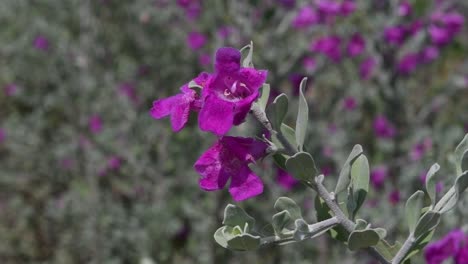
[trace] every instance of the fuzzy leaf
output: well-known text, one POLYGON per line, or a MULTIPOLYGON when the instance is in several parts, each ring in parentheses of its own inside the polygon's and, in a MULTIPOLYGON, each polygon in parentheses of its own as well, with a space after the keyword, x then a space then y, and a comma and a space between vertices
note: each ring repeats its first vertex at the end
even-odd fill
POLYGON ((314 160, 310 154, 305 152, 299 152, 287 159, 286 164, 287 171, 293 176, 298 179, 305 181, 312 181, 313 178, 318 172, 315 166, 314 160))
POLYGON ((454 153, 455 157, 456 175, 458 175, 462 174, 463 171, 462 166, 463 158, 466 153, 468 150, 468 134, 466 134, 462 141, 459 144, 456 148, 454 153))
POLYGON ((369 188, 370 174, 368 161, 365 155, 361 155, 351 164, 351 177, 350 194, 348 197, 348 206, 350 215, 353 220, 357 212, 360 208, 364 202, 369 188))
POLYGON ((406 203, 405 210, 405 214, 406 220, 408 223, 409 229, 411 233, 413 233, 417 223, 421 214, 421 209, 423 205, 424 196, 424 192, 422 191, 417 191, 410 197, 406 203))
MULTIPOLYGON (((283 93, 278 96, 273 101, 268 108, 267 113, 267 115, 271 123, 273 128, 277 131, 281 130, 281 125, 288 111, 288 105, 289 103, 288 98, 286 94, 283 93)), ((294 141, 295 143, 295 138, 294 141)), ((295 145, 297 144, 292 144, 295 145)))
POLYGON ((379 234, 375 231, 371 229, 368 229, 364 230, 359 230, 353 231, 350 235, 348 239, 348 248, 353 251, 360 249, 369 247, 377 245, 380 239, 379 234))
POLYGON ((227 241, 223 234, 223 232, 226 227, 224 226, 219 228, 218 228, 214 235, 214 238, 217 243, 221 246, 225 248, 228 246, 227 241))
POLYGON ((307 79, 307 78, 302 79, 302 80, 300 84, 299 103, 298 113, 296 123, 295 136, 298 148, 299 151, 303 151, 303 147, 307 131, 308 120, 309 112, 307 101, 304 95, 304 90, 306 85, 307 79))
POLYGON ((261 91, 261 95, 257 102, 256 102, 260 107, 264 112, 267 106, 270 94, 270 85, 268 84, 263 84, 261 91))
POLYGON ((414 238, 418 239, 422 236, 428 232, 432 231, 439 223, 441 214, 438 212, 432 211, 428 211, 420 218, 416 226, 414 233, 414 238))
POLYGON ((288 211, 286 210, 284 210, 272 216, 272 225, 277 236, 281 236, 283 230, 287 224, 291 221, 291 217, 288 211))
POLYGON ((235 205, 229 204, 225 208, 223 224, 232 227, 239 226, 243 228, 246 224, 247 223, 249 227, 252 227, 255 223, 255 219, 250 216, 241 208, 235 205))
POLYGON ((427 174, 425 183, 427 192, 431 200, 431 203, 434 205, 436 201, 436 182, 434 176, 436 172, 440 169, 440 165, 437 163, 436 163, 432 165, 427 174))
POLYGON ((291 199, 287 197, 279 197, 275 203, 274 207, 276 211, 281 212, 285 210, 289 213, 291 219, 294 220, 301 218, 302 218, 301 210, 294 200, 291 199))
POLYGON ((338 194, 347 189, 348 186, 350 182, 350 175, 351 165, 356 158, 360 156, 363 152, 362 146, 358 144, 353 147, 353 148, 346 161, 341 171, 340 172, 338 182, 335 189, 335 194, 338 194))
POLYGON ((227 241, 228 248, 234 250, 242 251, 253 250, 257 248, 260 244, 260 236, 256 236, 249 234, 246 233, 239 235, 227 241))
POLYGON ((252 61, 253 57, 253 43, 251 40, 250 44, 249 44, 245 46, 241 49, 241 52, 247 49, 249 50, 247 55, 244 59, 242 63, 243 68, 244 67, 248 67, 253 68, 254 66, 252 61))

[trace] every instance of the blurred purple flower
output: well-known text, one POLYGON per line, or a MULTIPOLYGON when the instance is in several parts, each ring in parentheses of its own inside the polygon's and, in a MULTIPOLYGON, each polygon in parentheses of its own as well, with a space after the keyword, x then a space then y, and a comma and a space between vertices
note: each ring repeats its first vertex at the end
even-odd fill
POLYGON ((410 153, 410 157, 412 161, 417 161, 421 160, 425 153, 431 150, 432 148, 432 140, 429 138, 427 138, 420 142, 414 145, 413 146, 410 153))
POLYGON ((401 199, 399 190, 395 190, 397 189, 394 190, 390 193, 388 198, 391 205, 392 204, 394 206, 398 204, 400 202, 400 198, 401 199))
POLYGON ((230 177, 231 181, 229 191, 235 201, 241 201, 263 193, 263 184, 260 178, 251 171, 247 164, 253 163, 265 155, 266 144, 251 138, 247 138, 223 136, 197 160, 194 166, 195 169, 202 177, 199 182, 199 186, 204 190, 211 191, 223 189, 230 177))
POLYGON ((398 8, 398 15, 401 16, 407 16, 411 14, 412 9, 411 5, 408 1, 404 0, 403 1, 399 3, 398 8))
POLYGON ((326 157, 328 158, 332 157, 333 153, 334 152, 332 147, 330 146, 324 145, 326 146, 323 146, 322 150, 322 154, 326 157))
POLYGON ((118 92, 122 95, 130 99, 134 104, 138 104, 139 100, 139 99, 136 93, 135 85, 133 83, 127 82, 123 82, 125 83, 121 83, 118 87, 118 92))
POLYGON ((122 161, 122 159, 118 156, 112 156, 108 158, 107 164, 107 168, 110 170, 117 170, 121 167, 122 161))
POLYGON ((202 67, 206 67, 210 65, 211 63, 211 55, 209 54, 204 53, 199 55, 199 63, 202 67))
POLYGON ((69 170, 73 167, 74 163, 75 163, 73 159, 69 158, 64 158, 60 160, 60 165, 63 169, 68 170, 69 170))
POLYGON ((209 131, 217 135, 223 135, 227 133, 233 125, 238 125, 243 123, 253 103, 258 97, 260 88, 266 80, 267 76, 267 71, 241 67, 240 63, 241 55, 239 50, 229 47, 219 48, 216 53, 215 66, 215 72, 208 81, 206 87, 202 90, 203 102, 203 107, 200 111, 199 118, 199 128, 204 131, 209 131))
POLYGON ((373 57, 368 57, 362 61, 360 65, 359 72, 361 79, 366 80, 370 79, 371 78, 374 71, 374 69, 377 63, 377 60, 373 57))
POLYGON ((399 60, 397 68, 399 73, 405 75, 407 75, 411 73, 416 70, 417 66, 419 65, 420 59, 420 54, 418 53, 410 53, 405 55, 399 60))
POLYGON ((293 27, 299 29, 308 27, 315 24, 319 22, 319 15, 317 11, 312 7, 307 5, 307 6, 302 7, 298 12, 292 22, 293 27))
POLYGON ((296 4, 296 0, 276 0, 277 4, 278 3, 284 7, 288 9, 294 8, 296 4))
POLYGON ((218 28, 217 33, 218 37, 220 37, 222 39, 227 39, 233 32, 233 28, 229 26, 220 26, 222 27, 218 28))
POLYGON ((18 86, 17 85, 13 83, 10 83, 4 86, 4 92, 6 96, 11 96, 15 95, 18 89, 18 86))
POLYGON ((356 109, 357 105, 357 101, 354 97, 350 96, 348 96, 343 99, 343 106, 346 110, 351 111, 355 109, 356 109))
POLYGON ((337 132, 338 129, 335 123, 329 123, 328 125, 328 129, 327 129, 329 133, 333 133, 332 134, 337 132))
POLYGON ((448 44, 452 39, 452 37, 448 29, 447 28, 436 25, 433 25, 429 26, 428 31, 430 37, 433 44, 441 46, 444 45, 448 44))
POLYGON ((393 26, 391 27, 387 27, 384 31, 384 37, 386 41, 392 44, 399 45, 401 45, 404 41, 406 37, 406 31, 404 27, 402 26, 393 26))
POLYGON ((394 126, 386 117, 382 115, 378 115, 374 120, 373 126, 375 135, 380 138, 391 138, 395 136, 396 134, 396 130, 394 126))
POLYGON ((439 49, 435 46, 429 46, 425 48, 424 48, 421 53, 421 61, 424 63, 428 63, 433 61, 439 57, 439 49))
POLYGON ((205 45, 207 41, 207 37, 203 34, 199 32, 195 31, 191 32, 187 35, 187 44, 193 51, 197 50, 201 48, 205 45))
POLYGON ((49 49, 50 45, 49 41, 45 36, 41 35, 39 35, 34 39, 34 43, 33 43, 35 48, 39 50, 45 51, 49 49))
POLYGON ((102 121, 99 115, 93 114, 95 115, 90 116, 89 120, 88 121, 88 126, 90 131, 95 134, 100 133, 102 130, 102 121))
MULTIPOLYGON (((153 102, 153 106, 150 111, 151 116, 156 119, 160 119, 170 115, 171 121, 173 131, 178 132, 184 127, 187 122, 189 117, 190 111, 194 111, 196 112, 200 110, 202 104, 200 99, 196 92, 188 87, 188 83, 180 87, 181 93, 167 98, 157 100, 153 102)), ((204 87, 207 81, 210 76, 206 73, 201 73, 198 77, 193 80, 197 85, 204 87)))
POLYGON ((330 35, 332 36, 327 36, 319 38, 315 40, 311 43, 310 48, 311 51, 321 53, 325 55, 333 61, 333 62, 338 63, 341 59, 342 55, 341 48, 341 39, 340 37, 335 35, 330 35))
POLYGON ((321 168, 321 173, 325 176, 331 175, 333 171, 333 167, 330 165, 326 165, 321 168))
POLYGON ((388 167, 384 165, 381 165, 376 167, 371 171, 370 178, 371 183, 375 188, 380 189, 384 186, 385 181, 388 176, 388 167))
POLYGON ((465 237, 465 242, 464 247, 463 247, 460 249, 455 257, 455 264, 461 264, 468 263, 468 237, 465 237))
POLYGON ((317 65, 316 60, 312 57, 306 57, 302 59, 302 64, 305 69, 310 72, 315 71, 317 65))
POLYGON ((293 73, 289 75, 289 80, 293 89, 292 88, 292 92, 294 96, 298 96, 299 94, 300 88, 300 84, 303 78, 308 77, 306 76, 301 74, 295 73, 293 73))
POLYGON ((298 185, 299 181, 285 171, 279 168, 278 167, 277 172, 276 182, 285 189, 287 190, 291 190, 293 188, 298 185))
POLYGON ((346 0, 342 2, 340 8, 340 14, 344 16, 347 16, 353 13, 356 9, 356 5, 354 1, 350 0, 346 0))
POLYGON ((461 248, 462 244, 465 239, 464 234, 462 230, 457 229, 450 232, 444 237, 442 239, 435 242, 431 243, 425 248, 424 252, 424 256, 426 260, 427 264, 440 264, 446 260, 455 256, 461 248))
POLYGON ((347 52, 349 56, 354 57, 361 54, 364 50, 366 46, 366 44, 364 38, 358 33, 354 33, 356 34, 353 34, 348 44, 347 48, 347 52))
POLYGON ((335 16, 339 14, 341 10, 341 5, 340 3, 335 1, 336 0, 316 0, 315 3, 320 14, 327 16, 335 16))
POLYGON ((196 20, 200 16, 202 8, 200 0, 177 0, 177 4, 183 9, 184 9, 186 15, 189 20, 196 20))

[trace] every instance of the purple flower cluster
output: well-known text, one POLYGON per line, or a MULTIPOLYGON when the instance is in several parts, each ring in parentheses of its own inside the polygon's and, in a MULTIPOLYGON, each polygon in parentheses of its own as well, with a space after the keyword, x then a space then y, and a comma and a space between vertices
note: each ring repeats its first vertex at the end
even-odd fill
POLYGON ((259 194, 263 191, 263 185, 260 179, 249 169, 248 164, 253 163, 258 159, 264 156, 267 147, 265 143, 249 138, 231 137, 225 136, 232 127, 243 123, 253 103, 259 96, 260 87, 265 83, 268 71, 240 66, 241 55, 240 51, 229 47, 219 48, 216 53, 214 73, 202 73, 192 81, 203 89, 198 93, 186 84, 181 87, 181 93, 167 98, 154 101, 153 106, 150 111, 152 118, 159 119, 170 115, 173 130, 178 132, 186 125, 190 111, 199 112, 198 121, 200 129, 215 134, 219 140, 199 158, 195 165, 195 169, 202 177, 199 183, 201 188, 209 191, 223 188, 230 177, 231 181, 229 191, 236 201, 243 200, 259 194))
POLYGON ((207 41, 207 39, 205 35, 199 32, 195 31, 191 32, 187 35, 187 45, 194 51, 201 49, 206 43, 207 41))
POLYGON ((374 120, 373 126, 375 134, 378 138, 393 138, 396 134, 396 129, 394 126, 386 117, 382 115, 378 115, 374 120))
POLYGON ((329 0, 316 0, 313 5, 306 5, 300 8, 292 22, 292 27, 299 29, 306 28, 313 25, 318 24, 324 24, 331 23, 339 16, 347 16, 355 11, 356 7, 354 2, 350 0, 341 1, 329 0))
POLYGON ((380 165, 372 169, 370 176, 371 183, 374 187, 378 189, 382 189, 386 180, 388 176, 388 167, 384 165, 380 165))
POLYGON ((445 263, 444 261, 451 259, 453 260, 455 264, 463 264, 468 263, 468 236, 464 234, 462 230, 457 229, 453 230, 440 240, 432 243, 428 245, 425 249, 424 256, 428 264, 438 264, 445 263))
POLYGON ((200 0, 177 0, 177 5, 184 10, 186 17, 190 20, 196 20, 200 16, 202 9, 202 1, 200 0))
POLYGON ((35 48, 39 50, 46 51, 50 48, 50 44, 48 39, 44 36, 42 35, 38 35, 34 40, 33 44, 35 48))

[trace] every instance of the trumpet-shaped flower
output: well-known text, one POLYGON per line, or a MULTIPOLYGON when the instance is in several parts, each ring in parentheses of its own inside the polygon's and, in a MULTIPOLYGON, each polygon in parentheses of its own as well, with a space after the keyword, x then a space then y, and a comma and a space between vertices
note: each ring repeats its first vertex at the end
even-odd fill
POLYGON ((248 165, 258 159, 264 156, 267 145, 252 138, 246 138, 225 136, 221 138, 196 161, 194 168, 202 177, 199 182, 199 186, 204 190, 211 191, 222 189, 230 178, 231 180, 229 190, 234 200, 239 201, 247 199, 260 194, 263 192, 263 184, 259 177, 252 172, 248 165))

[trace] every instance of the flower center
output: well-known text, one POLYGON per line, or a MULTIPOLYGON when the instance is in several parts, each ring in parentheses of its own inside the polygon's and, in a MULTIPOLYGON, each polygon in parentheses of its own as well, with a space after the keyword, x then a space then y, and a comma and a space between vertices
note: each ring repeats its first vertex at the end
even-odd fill
POLYGON ((228 88, 224 89, 223 94, 226 99, 233 101, 237 101, 242 99, 250 95, 251 94, 251 90, 247 87, 247 85, 237 80, 233 82, 233 83, 229 85, 229 81, 232 81, 232 78, 228 78, 225 83, 228 88))

